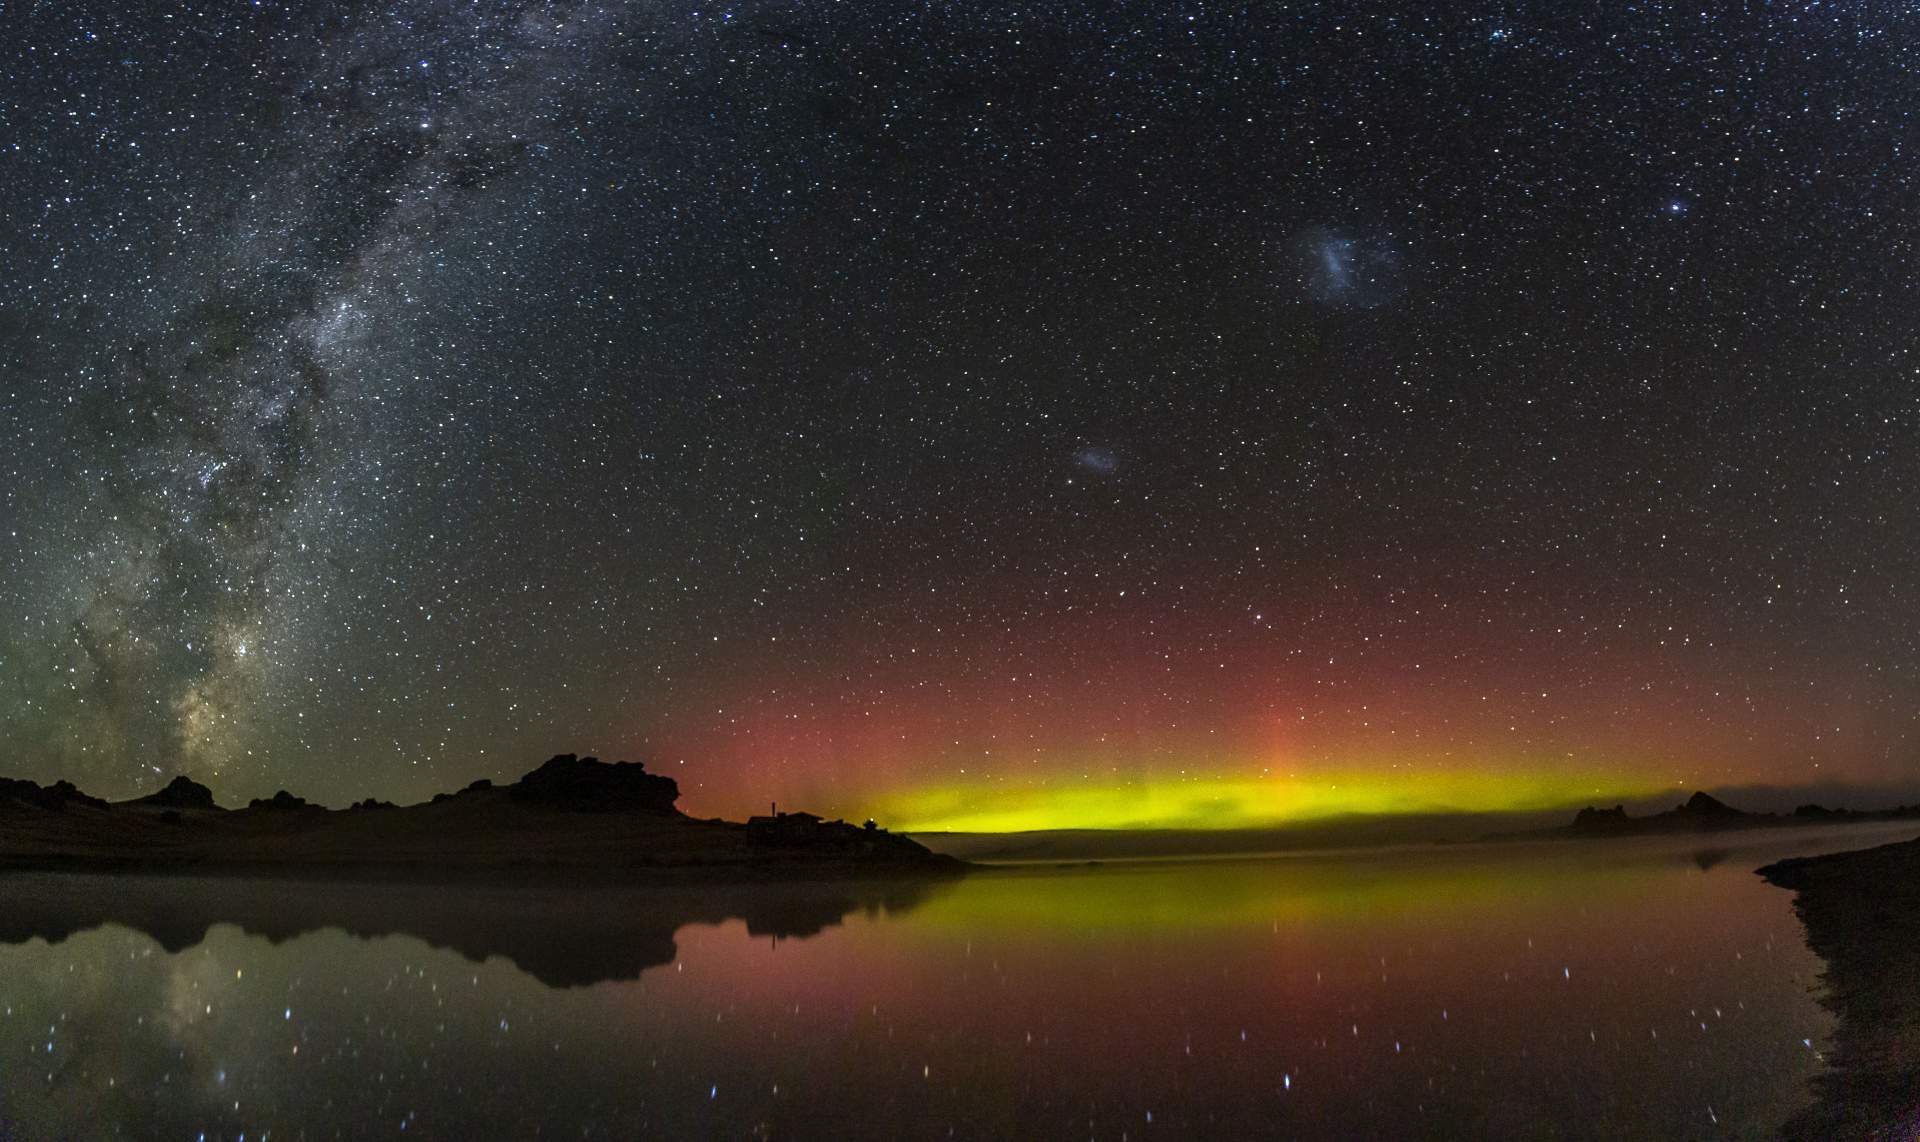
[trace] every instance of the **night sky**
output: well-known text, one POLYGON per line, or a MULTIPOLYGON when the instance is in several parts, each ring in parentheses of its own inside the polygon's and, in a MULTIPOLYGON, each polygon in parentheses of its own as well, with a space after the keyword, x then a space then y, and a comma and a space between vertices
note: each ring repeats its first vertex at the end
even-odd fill
POLYGON ((1911 786, 1920 775, 1916 113, 1920 113, 1920 16, 1891 4, 1716 6, 1426 5, 1082 3, 157 3, 4 1, 0 104, 0 771, 125 797, 187 772, 232 804, 282 788, 334 805, 515 777, 559 750, 643 760, 680 780, 689 812, 741 816, 774 801, 910 827, 1256 823, 1348 809, 1536 807, 1700 786, 1911 786))

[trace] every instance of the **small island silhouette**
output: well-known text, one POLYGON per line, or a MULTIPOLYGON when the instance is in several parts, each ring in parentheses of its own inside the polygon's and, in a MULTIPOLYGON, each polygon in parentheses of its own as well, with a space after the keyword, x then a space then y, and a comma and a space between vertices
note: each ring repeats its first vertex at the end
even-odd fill
POLYGON ((115 803, 91 796, 64 780, 44 787, 29 781, 0 778, 0 870, 47 870, 228 873, 340 877, 556 878, 629 882, 696 879, 833 877, 879 873, 960 871, 965 865, 870 823, 861 827, 804 813, 775 813, 743 823, 690 817, 677 810, 678 784, 634 762, 609 763, 562 753, 508 786, 483 780, 412 807, 365 799, 345 810, 328 810, 285 791, 232 811, 218 806, 209 788, 181 775, 153 794, 115 803))
POLYGON ((1673 809, 1640 817, 1630 816, 1622 804, 1609 809, 1590 806, 1579 810, 1570 824, 1552 828, 1490 834, 1486 840, 1595 839, 1753 829, 1865 823, 1920 819, 1920 806, 1904 805, 1884 810, 1833 809, 1815 804, 1800 805, 1790 814, 1753 812, 1737 809, 1704 792, 1696 792, 1673 809))

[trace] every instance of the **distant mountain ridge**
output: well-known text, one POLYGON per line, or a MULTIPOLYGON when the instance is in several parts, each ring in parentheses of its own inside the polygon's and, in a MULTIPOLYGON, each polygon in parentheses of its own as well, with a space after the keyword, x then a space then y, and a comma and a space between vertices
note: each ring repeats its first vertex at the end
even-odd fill
POLYGON ((207 786, 180 775, 154 793, 115 804, 87 795, 65 780, 46 787, 27 781, 0 778, 0 868, 108 871, 235 871, 324 876, 514 875, 623 880, 655 878, 847 875, 902 870, 955 870, 964 864, 870 823, 863 827, 794 812, 742 823, 691 818, 677 810, 678 783, 635 762, 609 763, 562 753, 508 786, 483 780, 412 807, 365 799, 346 810, 328 810, 284 790, 241 809, 222 809, 207 786))
POLYGON ((1639 817, 1630 816, 1622 804, 1608 809, 1588 806, 1579 810, 1570 824, 1547 829, 1491 834, 1489 840, 1613 837, 1725 831, 1731 830, 1920 819, 1920 806, 1904 805, 1888 810, 1867 811, 1829 808, 1815 804, 1800 805, 1791 814, 1759 813, 1740 810, 1704 792, 1695 792, 1684 802, 1670 810, 1639 817))

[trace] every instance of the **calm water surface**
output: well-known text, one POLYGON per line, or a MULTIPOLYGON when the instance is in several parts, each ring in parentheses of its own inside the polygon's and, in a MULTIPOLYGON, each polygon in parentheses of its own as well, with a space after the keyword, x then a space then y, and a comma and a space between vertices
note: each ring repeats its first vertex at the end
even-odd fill
POLYGON ((1763 1138, 1804 1101, 1831 1021, 1815 1002, 1819 963, 1805 948, 1786 893, 1759 882, 1751 869, 1781 855, 1855 847, 1913 834, 1912 827, 1591 845, 1499 846, 1354 856, 1000 871, 951 883, 662 893, 389 888, 32 876, 0 879, 0 1135, 24 1138, 646 1137, 1163 1138, 1230 1137, 1763 1138))

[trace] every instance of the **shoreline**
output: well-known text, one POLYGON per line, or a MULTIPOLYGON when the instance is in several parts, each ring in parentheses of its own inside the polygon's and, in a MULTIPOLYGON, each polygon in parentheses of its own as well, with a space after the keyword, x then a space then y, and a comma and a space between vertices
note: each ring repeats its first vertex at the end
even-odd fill
POLYGON ((1825 1070, 1814 1078, 1815 1103, 1788 1122, 1781 1134, 1788 1139, 1907 1139, 1920 1134, 1920 1091, 1913 1078, 1920 1067, 1920 838, 1864 849, 1780 860, 1755 871, 1763 880, 1795 893, 1793 906, 1811 949, 1826 965, 1820 1002, 1838 1017, 1833 1048, 1825 1070))

